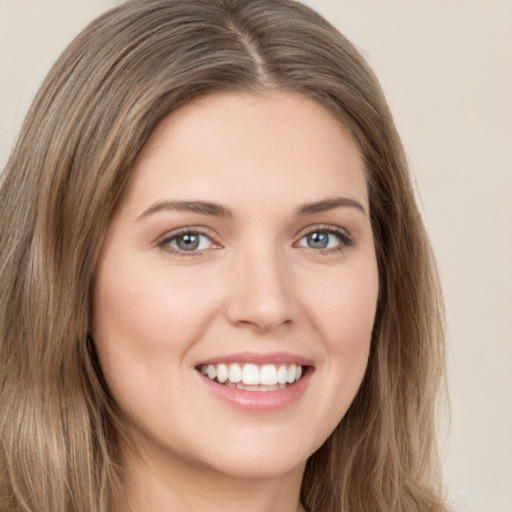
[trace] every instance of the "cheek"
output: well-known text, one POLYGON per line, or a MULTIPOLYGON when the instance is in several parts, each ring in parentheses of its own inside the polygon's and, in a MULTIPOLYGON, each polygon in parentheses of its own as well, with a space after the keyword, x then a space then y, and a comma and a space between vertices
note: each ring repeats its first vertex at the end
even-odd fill
POLYGON ((355 355, 369 345, 375 316, 378 293, 378 275, 376 265, 371 262, 366 265, 356 266, 334 276, 327 276, 322 284, 316 287, 316 293, 309 293, 310 310, 314 312, 314 321, 317 327, 323 334, 328 349, 335 352, 342 350, 355 355))
MULTIPOLYGON (((103 375, 116 401, 131 415, 136 416, 152 401, 164 394, 168 397, 188 378, 193 365, 191 349, 203 335, 215 316, 218 305, 218 290, 213 290, 214 276, 202 276, 198 280, 182 269, 172 271, 163 263, 152 261, 152 265, 125 256, 124 260, 115 256, 102 261, 98 269, 94 297, 94 318, 92 334, 103 375)), ((158 409, 163 410, 165 405, 159 405, 158 409)))
POLYGON ((317 406, 322 408, 317 412, 326 418, 326 434, 333 430, 348 410, 360 386, 367 367, 378 294, 378 277, 376 265, 371 264, 357 269, 352 268, 343 275, 327 280, 318 287, 318 292, 309 296, 311 306, 310 310, 314 312, 313 322, 322 337, 324 356, 327 363, 321 370, 322 374, 320 379, 324 386, 323 390, 325 401, 317 406))
POLYGON ((114 257, 113 261, 104 261, 98 269, 94 297, 94 319, 92 333, 102 372, 112 394, 118 403, 136 425, 142 426, 157 411, 173 410, 180 406, 184 391, 180 386, 190 373, 189 351, 204 330, 214 305, 213 297, 206 289, 199 292, 181 272, 173 275, 153 264, 150 270, 127 259, 125 263, 114 264, 120 259, 114 257))
POLYGON ((178 273, 171 273, 164 269, 146 268, 135 263, 126 268, 121 265, 109 265, 99 269, 94 299, 94 330, 96 337, 107 340, 111 345, 118 344, 123 348, 138 352, 140 357, 158 356, 163 351, 178 352, 199 333, 205 319, 213 308, 214 301, 207 290, 197 290, 197 282, 192 282, 178 273))

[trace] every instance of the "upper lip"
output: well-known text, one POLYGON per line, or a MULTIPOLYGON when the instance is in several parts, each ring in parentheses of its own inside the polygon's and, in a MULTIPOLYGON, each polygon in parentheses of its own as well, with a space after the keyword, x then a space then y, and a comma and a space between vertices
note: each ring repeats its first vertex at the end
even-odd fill
POLYGON ((247 352, 233 353, 215 357, 200 361, 197 366, 208 365, 214 365, 224 363, 239 363, 246 364, 250 363, 258 365, 271 364, 294 364, 304 366, 313 366, 312 360, 303 356, 288 352, 280 351, 278 352, 270 352, 266 353, 256 352, 247 352))

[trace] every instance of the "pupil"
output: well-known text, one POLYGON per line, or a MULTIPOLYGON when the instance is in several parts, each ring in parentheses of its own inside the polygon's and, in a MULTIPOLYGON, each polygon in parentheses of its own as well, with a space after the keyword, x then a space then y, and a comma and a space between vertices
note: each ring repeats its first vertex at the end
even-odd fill
POLYGON ((196 234, 187 234, 180 236, 177 240, 177 244, 180 249, 186 251, 191 251, 197 249, 199 242, 199 236, 196 234))
POLYGON ((317 248, 321 249, 327 247, 328 243, 328 237, 327 233, 315 232, 317 233, 311 233, 308 237, 308 243, 309 247, 313 248, 317 248))

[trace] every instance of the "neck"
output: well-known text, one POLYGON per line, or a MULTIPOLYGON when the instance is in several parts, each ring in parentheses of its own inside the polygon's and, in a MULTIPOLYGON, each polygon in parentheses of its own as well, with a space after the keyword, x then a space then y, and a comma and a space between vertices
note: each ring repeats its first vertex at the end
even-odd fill
POLYGON ((132 452, 124 455, 122 464, 126 469, 122 483, 123 491, 128 503, 130 512, 200 512, 206 510, 210 512, 272 512, 276 510, 283 512, 303 512, 304 508, 300 504, 300 487, 305 463, 284 474, 259 476, 250 478, 231 475, 193 462, 154 456, 145 458, 140 450, 137 456, 132 452))

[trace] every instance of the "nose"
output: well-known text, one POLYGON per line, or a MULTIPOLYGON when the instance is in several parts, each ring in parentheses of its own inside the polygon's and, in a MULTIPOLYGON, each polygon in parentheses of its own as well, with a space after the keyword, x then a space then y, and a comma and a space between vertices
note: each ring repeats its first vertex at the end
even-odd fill
POLYGON ((284 255, 278 253, 277 249, 260 247, 258 251, 246 252, 234 262, 231 271, 229 287, 230 291, 226 309, 226 315, 230 323, 262 333, 268 332, 294 323, 297 317, 297 305, 294 274, 284 255))

